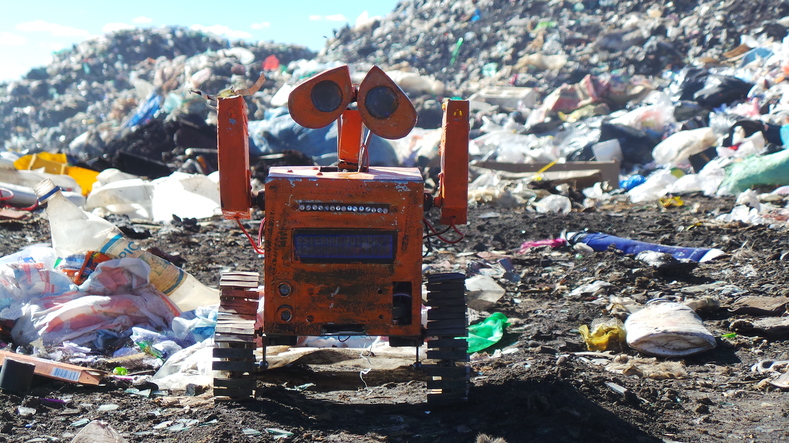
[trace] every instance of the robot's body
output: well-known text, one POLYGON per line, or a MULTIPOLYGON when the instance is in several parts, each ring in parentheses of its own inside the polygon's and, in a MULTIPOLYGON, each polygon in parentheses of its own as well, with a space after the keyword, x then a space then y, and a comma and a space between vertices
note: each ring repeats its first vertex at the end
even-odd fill
MULTIPOLYGON (((234 367, 231 355, 242 354, 220 348, 250 348, 246 345, 231 345, 234 332, 247 312, 237 300, 253 301, 260 295, 263 309, 255 326, 262 336, 261 344, 286 343, 300 336, 339 336, 362 335, 389 337, 391 345, 419 345, 428 341, 428 358, 439 361, 433 365, 424 365, 434 376, 427 386, 440 401, 455 401, 466 397, 465 340, 456 338, 465 335, 465 305, 462 274, 445 274, 429 277, 427 304, 430 308, 427 329, 422 325, 422 268, 424 213, 431 205, 442 208, 441 223, 453 225, 466 223, 466 197, 468 166, 468 102, 455 100, 447 103, 441 152, 443 169, 438 196, 426 195, 422 174, 417 168, 368 166, 363 127, 385 138, 399 138, 411 131, 417 117, 413 107, 399 88, 378 68, 373 68, 359 87, 351 83, 347 66, 329 70, 299 85, 290 95, 289 105, 292 118, 305 127, 320 128, 338 120, 338 167, 290 166, 270 168, 263 197, 252 197, 249 187, 249 161, 247 152, 246 111, 243 97, 218 98, 218 141, 222 206, 225 217, 238 220, 251 217, 250 208, 255 200, 265 212, 263 230, 264 245, 263 292, 258 294, 247 274, 247 286, 229 283, 222 287, 224 311, 234 317, 218 327, 215 369, 234 367)), ((250 374, 237 370, 223 385, 250 374)))
POLYGON ((264 330, 268 336, 286 335, 305 336, 327 335, 420 336, 422 225, 424 190, 420 170, 409 168, 369 168, 367 172, 342 172, 334 168, 308 167, 277 167, 270 170, 266 187, 265 263, 264 330))

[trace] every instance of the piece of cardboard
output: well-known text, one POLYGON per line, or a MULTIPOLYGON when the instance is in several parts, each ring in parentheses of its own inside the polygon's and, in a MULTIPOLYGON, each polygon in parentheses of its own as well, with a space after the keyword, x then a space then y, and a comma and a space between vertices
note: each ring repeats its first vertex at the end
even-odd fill
POLYGON ((618 161, 596 162, 598 161, 556 163, 538 174, 539 171, 546 167, 550 163, 509 163, 489 161, 472 162, 472 166, 512 173, 509 178, 524 178, 533 177, 537 179, 567 183, 573 182, 577 188, 583 188, 591 186, 600 181, 607 181, 612 189, 619 188, 620 163, 618 161))
POLYGON ((0 350, 0 367, 7 356, 15 360, 35 364, 34 374, 66 382, 94 385, 99 385, 106 372, 98 370, 65 363, 58 362, 16 353, 0 350))

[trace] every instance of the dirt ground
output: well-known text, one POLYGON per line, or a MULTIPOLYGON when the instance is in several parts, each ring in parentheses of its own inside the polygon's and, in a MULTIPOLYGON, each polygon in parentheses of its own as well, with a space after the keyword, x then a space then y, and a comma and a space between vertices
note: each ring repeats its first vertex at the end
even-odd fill
MULTIPOLYGON (((506 209, 488 204, 471 208, 464 242, 438 248, 425 261, 433 271, 464 271, 494 266, 499 258, 509 257, 522 277, 518 284, 498 279, 508 292, 489 312, 503 312, 511 323, 501 343, 473 357, 469 402, 448 408, 429 408, 425 402, 425 376, 404 361, 397 369, 373 370, 360 378, 359 368, 340 358, 307 360, 260 374, 256 400, 241 403, 213 401, 210 391, 194 396, 140 396, 127 393, 128 383, 109 379, 104 386, 82 386, 36 377, 32 391, 24 397, 0 391, 0 442, 69 441, 91 420, 104 420, 128 441, 215 441, 438 442, 470 442, 503 439, 507 442, 766 442, 789 441, 789 394, 764 381, 770 376, 752 371, 753 364, 766 359, 789 360, 788 333, 763 337, 743 326, 757 317, 728 309, 737 297, 748 295, 775 297, 789 296, 789 243, 785 221, 780 228, 715 221, 716 215, 730 211, 734 201, 687 195, 682 207, 662 208, 655 204, 636 205, 612 204, 564 215, 540 214, 522 209, 506 209), (608 370, 613 357, 635 364, 646 357, 628 348, 605 355, 588 353, 577 328, 607 314, 605 310, 612 295, 642 303, 651 298, 689 299, 708 295, 720 300, 721 308, 700 312, 706 327, 718 337, 717 349, 682 359, 645 360, 640 369, 626 375, 608 370), (583 255, 569 248, 534 248, 524 253, 517 252, 522 242, 556 237, 560 232, 586 229, 658 243, 721 248, 728 254, 685 273, 659 273, 630 257, 604 252, 583 255), (593 293, 570 296, 573 290, 599 279, 612 285, 593 293), (681 369, 648 377, 652 369, 665 362, 678 362, 681 369), (21 415, 19 406, 35 409, 33 415, 21 415), (51 405, 50 398, 65 400, 66 404, 51 405)), ((185 260, 182 267, 207 284, 216 285, 221 269, 253 270, 260 265, 238 227, 220 220, 162 226, 114 220, 148 247, 156 246, 185 260)), ((49 240, 48 222, 35 216, 27 221, 0 221, 0 254, 8 255, 26 244, 49 240)), ((471 312, 472 319, 489 313, 471 312)))

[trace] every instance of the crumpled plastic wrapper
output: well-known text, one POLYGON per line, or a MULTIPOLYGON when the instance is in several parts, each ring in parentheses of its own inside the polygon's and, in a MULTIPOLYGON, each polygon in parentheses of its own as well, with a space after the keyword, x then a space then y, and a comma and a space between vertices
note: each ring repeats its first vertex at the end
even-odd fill
POLYGON ((591 323, 591 327, 585 325, 579 326, 579 332, 583 338, 589 351, 603 351, 611 349, 622 349, 625 341, 626 333, 621 320, 613 318, 609 320, 596 319, 591 323))

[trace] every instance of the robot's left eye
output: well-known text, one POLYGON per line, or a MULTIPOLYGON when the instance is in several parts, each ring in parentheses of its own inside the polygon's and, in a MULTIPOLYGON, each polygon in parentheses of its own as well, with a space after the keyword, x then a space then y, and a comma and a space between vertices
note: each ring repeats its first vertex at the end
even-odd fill
POLYGON ((337 110, 342 103, 342 92, 339 86, 334 81, 325 80, 316 84, 312 89, 310 94, 312 103, 317 110, 329 113, 337 110))
POLYGON ((299 124, 305 127, 315 129, 324 127, 332 123, 345 111, 350 103, 356 99, 354 87, 351 82, 349 68, 344 65, 324 72, 296 86, 289 95, 288 106, 291 117, 299 124))

